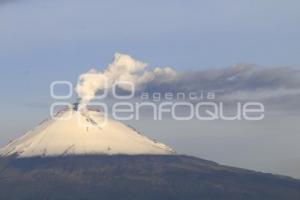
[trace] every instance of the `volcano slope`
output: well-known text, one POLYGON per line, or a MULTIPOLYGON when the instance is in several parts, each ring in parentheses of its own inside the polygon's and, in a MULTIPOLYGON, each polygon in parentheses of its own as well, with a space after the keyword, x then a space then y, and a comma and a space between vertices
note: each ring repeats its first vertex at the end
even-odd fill
POLYGON ((217 199, 228 200, 300 200, 300 181, 292 178, 225 166, 209 161, 190 156, 178 155, 82 155, 66 156, 17 158, 13 156, 0 158, 0 200, 30 200, 34 199, 61 200, 97 200, 101 199, 106 200, 179 200, 213 200, 217 199))

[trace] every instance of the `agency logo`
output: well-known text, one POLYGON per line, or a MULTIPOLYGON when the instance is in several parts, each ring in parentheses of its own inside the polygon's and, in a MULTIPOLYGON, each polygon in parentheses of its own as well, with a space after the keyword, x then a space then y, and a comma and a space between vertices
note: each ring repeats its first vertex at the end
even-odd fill
MULTIPOLYGON (((133 82, 127 81, 117 81, 111 84, 108 79, 102 79, 104 87, 98 94, 92 94, 85 93, 87 99, 80 99, 76 106, 76 110, 81 113, 78 118, 80 124, 86 125, 82 120, 80 116, 85 115, 85 111, 89 108, 93 108, 101 111, 103 118, 103 122, 94 122, 97 124, 105 125, 109 112, 115 120, 139 120, 145 110, 148 112, 148 116, 152 116, 154 120, 162 120, 167 117, 179 121, 185 121, 194 119, 207 121, 218 120, 262 120, 265 115, 265 108, 262 102, 237 102, 229 107, 227 103, 216 99, 216 93, 212 91, 208 92, 191 92, 187 93, 179 92, 175 93, 169 92, 155 92, 137 91, 133 82), (125 91, 120 95, 120 90, 125 91), (106 85, 111 85, 111 87, 106 87, 106 85)), ((50 107, 50 113, 51 117, 57 120, 68 120, 72 116, 61 116, 54 111, 59 107, 75 107, 71 102, 73 95, 73 84, 68 81, 53 81, 50 86, 50 95, 55 101, 50 107), (61 88, 65 88, 63 94, 59 93, 61 88)))

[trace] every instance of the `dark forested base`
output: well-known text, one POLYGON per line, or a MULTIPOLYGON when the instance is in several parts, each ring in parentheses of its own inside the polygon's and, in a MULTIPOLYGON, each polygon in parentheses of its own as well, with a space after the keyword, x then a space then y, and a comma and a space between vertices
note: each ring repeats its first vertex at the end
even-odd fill
POLYGON ((216 199, 220 200, 278 200, 300 200, 300 181, 295 179, 220 165, 216 163, 188 156, 170 155, 166 156, 158 155, 146 155, 132 156, 124 155, 106 156, 77 156, 57 157, 39 158, 41 157, 16 159, 12 157, 8 158, 0 158, 0 200, 31 200, 35 199, 44 200, 97 200, 101 199, 106 200, 179 200, 189 200, 193 199, 198 200, 212 200, 216 199))

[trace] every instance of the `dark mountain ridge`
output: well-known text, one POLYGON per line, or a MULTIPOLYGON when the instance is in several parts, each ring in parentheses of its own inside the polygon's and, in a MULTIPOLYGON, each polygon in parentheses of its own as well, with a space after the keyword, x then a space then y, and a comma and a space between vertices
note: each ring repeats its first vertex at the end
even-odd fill
POLYGON ((0 200, 28 200, 36 199, 59 200, 95 200, 93 199, 115 200, 119 199, 126 200, 175 200, 179 199, 186 200, 212 200, 216 199, 229 200, 257 200, 300 200, 300 180, 295 179, 288 177, 275 175, 221 165, 214 162, 201 159, 194 157, 182 155, 87 155, 83 156, 45 157, 18 158, 12 157, 4 157, 0 158, 0 200))

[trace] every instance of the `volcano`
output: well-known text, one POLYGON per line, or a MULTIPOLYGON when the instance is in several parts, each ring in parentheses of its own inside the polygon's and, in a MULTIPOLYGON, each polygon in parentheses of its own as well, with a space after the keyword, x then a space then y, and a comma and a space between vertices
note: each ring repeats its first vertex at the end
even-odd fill
POLYGON ((19 138, 13 141, 0 150, 0 156, 16 155, 17 157, 48 156, 84 155, 103 154, 107 155, 122 154, 128 154, 132 155, 137 154, 174 154, 175 152, 169 147, 154 140, 149 139, 142 135, 132 128, 124 124, 109 118, 102 113, 91 109, 87 109, 79 111, 77 109, 67 108, 55 114, 54 118, 43 121, 42 123, 19 138))
POLYGON ((103 113, 90 109, 82 111, 71 108, 67 108, 57 113, 55 117, 44 121, 35 128, 0 149, 0 200, 30 200, 34 199, 61 200, 97 200, 101 199, 108 200, 165 200, 169 199, 174 200, 227 200, 280 200, 284 199, 293 200, 300 200, 300 180, 283 176, 226 166, 210 161, 190 156, 176 154, 174 150, 166 145, 146 137, 141 134, 134 129, 120 122, 107 118, 103 113))

